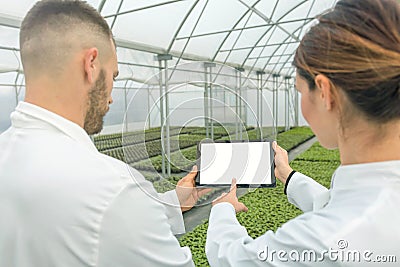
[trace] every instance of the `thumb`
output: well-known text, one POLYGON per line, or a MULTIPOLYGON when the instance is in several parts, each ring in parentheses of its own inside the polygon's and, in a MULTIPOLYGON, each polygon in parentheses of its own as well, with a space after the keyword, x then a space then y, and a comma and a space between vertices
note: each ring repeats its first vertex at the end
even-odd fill
POLYGON ((197 167, 195 164, 192 168, 192 169, 188 175, 186 175, 190 177, 190 179, 194 179, 197 173, 197 167))
POLYGON ((273 149, 276 153, 277 147, 277 142, 275 141, 273 141, 272 146, 273 149))
POLYGON ((198 170, 196 165, 195 164, 192 168, 191 172, 189 173, 193 174, 196 174, 198 170))
POLYGON ((238 209, 239 212, 247 212, 248 210, 248 208, 241 202, 239 202, 238 209))
POLYGON ((237 182, 236 178, 233 178, 231 184, 230 191, 234 191, 235 195, 236 194, 237 182))

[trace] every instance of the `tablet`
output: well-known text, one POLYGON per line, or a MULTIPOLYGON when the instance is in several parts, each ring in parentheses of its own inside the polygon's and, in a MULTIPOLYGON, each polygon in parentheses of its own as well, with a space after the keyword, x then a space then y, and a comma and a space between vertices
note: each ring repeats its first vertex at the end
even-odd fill
POLYGON ((220 186, 230 186, 232 178, 236 178, 238 187, 276 187, 276 180, 274 174, 274 154, 271 141, 217 141, 211 142, 200 142, 198 149, 198 174, 196 178, 196 185, 209 187, 220 186))

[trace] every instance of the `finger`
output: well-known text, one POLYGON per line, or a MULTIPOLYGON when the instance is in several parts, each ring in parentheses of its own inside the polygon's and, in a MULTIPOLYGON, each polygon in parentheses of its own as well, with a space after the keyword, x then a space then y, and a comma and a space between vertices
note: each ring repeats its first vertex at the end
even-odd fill
POLYGON ((273 141, 272 146, 273 149, 276 153, 277 147, 278 146, 276 141, 273 141))
POLYGON ((194 187, 195 185, 195 180, 197 173, 197 167, 195 164, 192 168, 191 172, 190 172, 181 180, 190 181, 193 185, 194 187))
POLYGON ((243 203, 239 202, 239 211, 246 212, 248 211, 248 209, 243 203))
POLYGON ((286 152, 287 152, 285 149, 278 145, 278 147, 281 151, 286 152))
POLYGON ((210 192, 214 189, 210 188, 206 188, 204 189, 198 189, 198 197, 201 197, 210 192))
POLYGON ((197 173, 197 165, 194 165, 192 168, 191 172, 193 172, 197 173))
POLYGON ((188 176, 192 178, 194 178, 196 176, 198 169, 197 171, 197 167, 195 164, 192 168, 192 169, 187 176, 188 176))
POLYGON ((242 203, 243 205, 243 211, 246 212, 248 211, 248 207, 246 206, 242 203))
POLYGON ((231 184, 230 191, 234 191, 236 194, 237 182, 236 178, 233 178, 231 184))
POLYGON ((217 202, 219 200, 220 200, 228 194, 226 193, 222 193, 221 195, 212 201, 212 203, 217 202))

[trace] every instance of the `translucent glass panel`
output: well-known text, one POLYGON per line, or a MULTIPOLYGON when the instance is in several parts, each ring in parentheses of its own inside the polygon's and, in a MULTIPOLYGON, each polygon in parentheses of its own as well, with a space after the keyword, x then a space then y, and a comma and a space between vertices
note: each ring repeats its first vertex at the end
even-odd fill
MULTIPOLYGON (((135 95, 134 112, 128 118, 129 125, 135 127, 145 122, 149 113, 151 125, 159 125, 159 108, 156 101, 159 96, 159 63, 154 56, 158 53, 170 53, 174 58, 167 63, 171 68, 168 81, 171 88, 176 87, 171 96, 171 110, 181 116, 174 116, 173 123, 185 122, 187 114, 195 116, 203 114, 204 108, 201 101, 190 106, 184 99, 201 99, 203 95, 203 88, 189 83, 204 80, 204 68, 201 62, 197 65, 189 62, 197 61, 217 61, 233 67, 245 67, 244 75, 250 77, 242 91, 248 93, 249 102, 253 101, 251 97, 257 87, 256 71, 263 70, 267 73, 263 77, 266 100, 271 101, 272 73, 278 73, 282 76, 295 74, 291 62, 299 41, 312 23, 315 16, 332 7, 337 0, 183 0, 88 0, 89 4, 93 5, 96 9, 101 8, 101 13, 110 25, 117 40, 126 41, 127 45, 117 49, 120 73, 113 92, 114 102, 105 120, 106 130, 122 123, 127 99, 135 95)), ((28 10, 37 1, 31 0, 9 1, 0 7, 0 125, 0 132, 8 122, 8 117, 16 102, 14 84, 19 88, 24 83, 18 48, 19 29, 3 26, 11 22, 20 22, 28 10)), ((220 72, 216 67, 211 75, 220 86, 235 87, 237 82, 233 68, 225 68, 220 72)), ((232 97, 218 89, 214 98, 230 103, 232 97)), ((215 113, 227 120, 226 109, 218 108, 218 100, 215 104, 215 113)), ((23 99, 23 89, 17 98, 23 99)))
MULTIPOLYGON (((139 0, 135 1, 121 0, 91 0, 87 2, 97 8, 101 8, 102 15, 106 17, 117 39, 123 39, 131 42, 158 48, 160 51, 173 52, 175 56, 182 55, 187 58, 193 55, 204 59, 230 63, 250 69, 273 70, 285 74, 291 74, 290 62, 280 67, 275 66, 276 62, 270 60, 282 54, 293 54, 299 40, 316 15, 333 6, 336 0, 239 0, 235 1, 229 0, 189 0, 185 1, 173 0, 139 0)), ((15 16, 21 20, 27 11, 36 1, 28 0, 22 0, 17 2, 11 2, 0 7, 0 16, 15 16)), ((18 48, 18 30, 0 26, 0 46, 18 48)), ((119 52, 119 60, 124 62, 157 66, 152 54, 133 56, 127 51, 119 52)), ((4 53, 0 65, 10 66, 14 68, 18 66, 10 53, 4 53)), ((125 76, 132 76, 128 67, 121 67, 125 76)), ((143 76, 147 77, 155 71, 150 68, 150 72, 141 68, 141 72, 147 72, 143 76)), ((136 80, 143 80, 140 76, 136 80)))
POLYGON ((4 4, 0 5, 0 13, 20 18, 23 18, 27 12, 33 5, 36 1, 28 0, 21 0, 17 1, 7 1, 7 4, 4 4))
MULTIPOLYGON (((0 26, 0 72, 16 71, 22 69, 20 62, 20 57, 18 49, 19 45, 19 30, 14 28, 0 26)), ((3 82, 10 82, 16 80, 8 76, 12 79, 5 81, 3 77, 3 82)))
POLYGON ((6 47, 17 48, 19 47, 19 30, 15 28, 6 27, 4 26, 0 26, 0 46, 6 47))
MULTIPOLYGON (((7 1, 7 4, 3 3, 0 7, 0 14, 4 14, 12 16, 19 18, 23 18, 26 15, 27 11, 38 1, 32 0, 20 0, 16 1, 7 1)), ((98 7, 100 0, 88 0, 87 2, 96 8, 98 7)))
POLYGON ((166 48, 169 44, 187 11, 188 11, 191 1, 184 1, 171 4, 154 7, 150 9, 140 10, 130 13, 119 15, 112 30, 116 36, 123 39, 159 47, 166 48))
MULTIPOLYGON (((299 41, 305 29, 312 21, 313 17, 328 8, 332 7, 334 0, 326 1, 283 0, 275 1, 233 1, 229 0, 193 1, 152 1, 148 2, 140 1, 128 1, 115 0, 105 3, 103 15, 112 19, 116 36, 138 42, 152 45, 187 55, 196 55, 207 59, 238 64, 247 68, 247 58, 252 57, 262 57, 279 55, 283 50, 287 54, 294 53, 295 47, 288 45, 299 41), (120 14, 113 22, 114 18, 109 15, 120 14), (286 45, 284 49, 278 50, 281 44, 286 45), (255 51, 254 47, 261 48, 261 50, 255 51)), ((251 68, 268 69, 270 62, 264 59, 259 59, 251 68)), ((290 64, 280 68, 274 68, 274 70, 282 71, 289 68, 290 64)))

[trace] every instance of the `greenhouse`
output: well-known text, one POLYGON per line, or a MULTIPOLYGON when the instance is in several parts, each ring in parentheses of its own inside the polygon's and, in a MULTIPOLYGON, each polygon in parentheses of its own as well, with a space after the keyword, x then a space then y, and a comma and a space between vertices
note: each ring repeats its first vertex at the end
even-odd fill
MULTIPOLYGON (((230 133, 234 132, 234 139, 242 139, 242 132, 250 127, 264 130, 264 134, 277 134, 271 130, 281 126, 287 130, 291 127, 306 124, 299 111, 299 99, 294 86, 293 54, 301 38, 316 16, 334 5, 335 1, 158 1, 145 1, 103 0, 88 2, 100 11, 111 27, 116 40, 120 75, 115 82, 112 94, 114 101, 105 119, 105 126, 101 134, 125 133, 158 127, 162 127, 165 134, 163 150, 168 158, 174 140, 169 133, 171 127, 205 127, 206 138, 214 139, 214 127, 228 127, 230 133), (229 13, 224 12, 229 6, 229 13)), ((18 102, 24 99, 24 76, 20 60, 18 37, 20 26, 23 16, 35 1, 18 1, 2 6, 0 11, 1 39, 0 49, 2 61, 0 67, 1 106, 0 131, 7 129, 10 124, 9 114, 13 111, 18 102)), ((98 145, 111 154, 119 153, 108 149, 114 147, 103 142, 98 145)), ((163 169, 164 174, 171 175, 170 164, 163 169)))
MULTIPOLYGON (((124 162, 140 172, 151 183, 159 194, 174 189, 178 181, 188 173, 199 161, 198 146, 203 140, 222 141, 249 141, 276 140, 280 146, 289 152, 290 167, 307 175, 329 188, 331 176, 340 164, 338 150, 329 151, 322 147, 302 115, 300 94, 295 87, 296 68, 292 65, 296 50, 302 38, 320 15, 332 9, 338 1, 331 0, 87 0, 104 17, 111 29, 115 40, 119 74, 113 84, 112 98, 113 102, 104 120, 102 132, 89 136, 99 152, 124 162)), ((25 78, 20 55, 19 34, 22 21, 27 12, 38 1, 28 0, 3 2, 0 8, 0 134, 6 131, 11 125, 10 115, 25 97, 25 78)), ((249 208, 249 212, 237 214, 238 221, 245 227, 252 238, 257 238, 269 230, 275 231, 285 223, 301 214, 301 210, 289 203, 284 192, 285 185, 277 181, 275 188, 254 188, 238 189, 239 200, 249 208)), ((200 198, 191 210, 183 213, 187 233, 176 236, 181 246, 189 246, 195 266, 209 266, 205 251, 205 246, 211 202, 227 188, 216 188, 200 198)))
MULTIPOLYGON (((160 118, 169 117, 170 126, 196 125, 205 127, 206 121, 197 117, 209 117, 210 121, 233 124, 238 120, 243 124, 255 126, 259 120, 260 126, 281 125, 287 127, 305 123, 299 116, 296 94, 293 88, 294 70, 291 65, 295 48, 308 26, 312 24, 315 16, 334 5, 334 1, 130 1, 117 0, 113 1, 89 1, 106 19, 113 31, 117 44, 120 75, 114 85, 113 97, 115 101, 106 119, 104 133, 138 130, 145 128, 160 127, 160 118), (186 101, 204 97, 206 96, 214 101, 186 101), (183 116, 189 108, 191 118, 183 116), (169 92, 160 100, 160 93, 169 92), (124 114, 127 109, 127 115, 124 122, 124 114), (224 12, 229 5, 229 13, 224 12)), ((1 6, 1 88, 2 114, 0 128, 3 132, 9 125, 8 115, 14 108, 16 103, 24 98, 24 77, 19 55, 18 34, 22 18, 35 1, 18 1, 1 6)))

